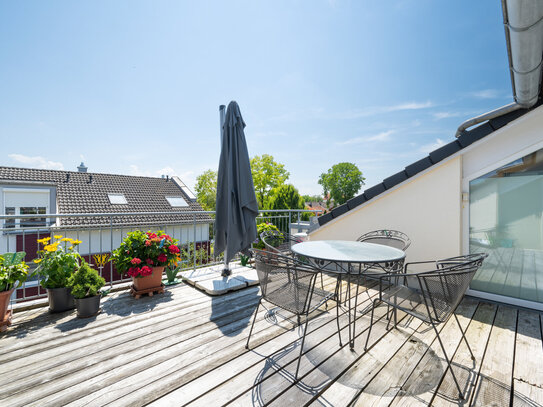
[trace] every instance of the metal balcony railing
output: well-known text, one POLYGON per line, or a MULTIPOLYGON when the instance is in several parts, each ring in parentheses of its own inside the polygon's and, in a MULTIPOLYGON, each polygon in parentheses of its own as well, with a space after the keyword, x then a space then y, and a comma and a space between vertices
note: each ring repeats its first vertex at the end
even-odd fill
MULTIPOLYGON (((222 256, 215 256, 213 251, 214 235, 213 237, 215 212, 205 211, 184 211, 176 212, 101 213, 97 214, 82 213, 78 214, 0 215, 0 253, 23 251, 27 252, 25 260, 30 267, 29 275, 35 267, 33 260, 37 258, 37 252, 40 248, 37 240, 49 236, 60 235, 82 241, 77 250, 84 259, 95 267, 111 287, 115 284, 130 281, 130 278, 124 278, 115 271, 115 266, 111 258, 112 252, 118 247, 128 232, 136 230, 161 230, 178 240, 181 251, 181 270, 191 269, 222 263, 222 256)), ((295 233, 307 230, 307 223, 302 221, 302 214, 315 212, 306 210, 266 210, 260 212, 256 222, 271 222, 284 232, 295 233)), ((15 290, 11 301, 21 302, 46 297, 46 290, 41 287, 39 277, 29 279, 15 290)))

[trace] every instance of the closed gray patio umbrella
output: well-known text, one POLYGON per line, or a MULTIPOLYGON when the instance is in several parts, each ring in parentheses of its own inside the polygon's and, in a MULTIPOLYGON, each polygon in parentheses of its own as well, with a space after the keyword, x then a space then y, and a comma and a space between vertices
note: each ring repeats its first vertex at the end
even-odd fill
POLYGON ((257 237, 256 223, 255 219, 258 214, 258 205, 254 189, 249 157, 244 132, 245 125, 237 103, 233 100, 228 106, 222 132, 221 151, 218 172, 216 203, 215 238, 215 253, 219 254, 225 251, 225 268, 222 275, 226 276, 230 274, 228 263, 239 251, 243 252, 250 248, 251 244, 257 237))

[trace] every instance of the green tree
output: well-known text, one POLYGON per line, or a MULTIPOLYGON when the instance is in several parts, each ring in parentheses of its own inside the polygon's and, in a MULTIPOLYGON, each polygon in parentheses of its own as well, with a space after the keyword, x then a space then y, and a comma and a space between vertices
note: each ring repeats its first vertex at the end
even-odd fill
POLYGON ((215 211, 216 205, 217 176, 217 172, 212 170, 208 170, 203 173, 197 177, 197 183, 195 187, 197 200, 200 204, 204 210, 215 211))
POLYGON ((283 184, 288 178, 290 174, 284 167, 284 165, 274 161, 273 156, 264 153, 262 156, 256 156, 251 159, 251 168, 254 186, 260 209, 268 205, 265 202, 268 194, 271 190, 283 184))
POLYGON ((329 193, 335 204, 340 205, 355 196, 355 195, 363 184, 365 179, 360 171, 355 164, 346 162, 336 164, 325 173, 321 174, 318 183, 323 187, 324 195, 325 196, 329 193))
MULTIPOLYGON (((266 209, 272 209, 276 210, 285 209, 305 209, 305 203, 298 191, 292 184, 283 184, 271 190, 266 201, 266 209)), ((291 213, 291 221, 296 221, 298 217, 296 213, 291 213)))
POLYGON ((323 201, 323 197, 318 195, 302 195, 302 199, 303 198, 305 202, 321 202, 323 201))

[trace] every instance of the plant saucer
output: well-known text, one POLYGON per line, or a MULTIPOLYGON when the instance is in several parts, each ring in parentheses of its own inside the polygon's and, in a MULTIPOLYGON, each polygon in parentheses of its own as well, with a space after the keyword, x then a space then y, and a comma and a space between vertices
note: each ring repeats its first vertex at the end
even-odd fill
POLYGON ((163 284, 167 286, 174 285, 181 283, 182 281, 181 279, 177 279, 177 277, 174 281, 170 282, 169 283, 167 279, 162 280, 163 284))

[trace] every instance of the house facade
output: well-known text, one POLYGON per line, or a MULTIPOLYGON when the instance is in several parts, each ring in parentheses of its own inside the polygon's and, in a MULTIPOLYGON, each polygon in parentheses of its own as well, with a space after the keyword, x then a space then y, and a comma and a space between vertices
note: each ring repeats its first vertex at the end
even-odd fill
MULTIPOLYGON (((63 171, 6 167, 0 167, 0 212, 4 215, 1 221, 0 252, 26 251, 26 261, 31 263, 38 249, 37 239, 55 235, 61 235, 83 241, 78 247, 80 254, 97 267, 106 280, 112 281, 120 278, 114 271, 110 257, 113 250, 118 247, 128 232, 138 229, 147 230, 163 230, 180 241, 180 245, 209 251, 211 217, 204 212, 192 193, 178 177, 165 177, 161 178, 94 173, 87 173, 85 167, 80 166, 78 171, 63 171)), ((17 293, 23 297, 31 297, 37 294, 36 282, 29 281, 24 288, 25 293, 17 293)))

